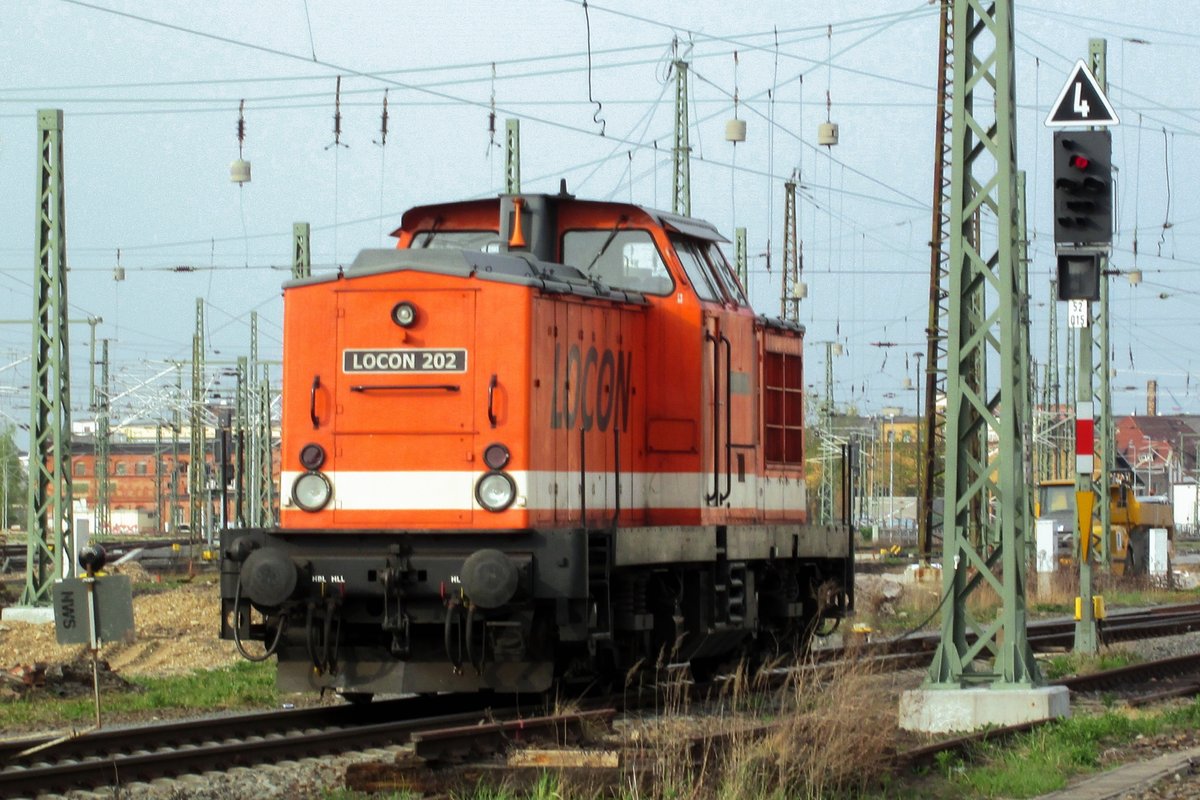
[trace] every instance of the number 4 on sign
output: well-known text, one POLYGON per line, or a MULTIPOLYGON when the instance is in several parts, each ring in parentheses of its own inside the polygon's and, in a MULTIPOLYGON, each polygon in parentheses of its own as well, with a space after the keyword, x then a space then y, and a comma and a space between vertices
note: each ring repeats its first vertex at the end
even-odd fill
POLYGON ((1090 107, 1089 103, 1082 97, 1082 83, 1076 82, 1074 85, 1074 111, 1086 119, 1089 113, 1090 107))
POLYGON ((1048 127, 1097 126, 1115 125, 1119 123, 1117 115, 1106 95, 1085 63, 1078 60, 1052 107, 1044 123, 1048 127))

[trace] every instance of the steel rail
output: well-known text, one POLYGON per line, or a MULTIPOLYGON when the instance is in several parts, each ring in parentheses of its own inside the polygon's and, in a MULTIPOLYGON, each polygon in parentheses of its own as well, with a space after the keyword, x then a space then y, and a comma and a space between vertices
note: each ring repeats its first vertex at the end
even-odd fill
POLYGON ((218 769, 404 742, 413 731, 478 721, 488 708, 506 713, 515 709, 516 699, 509 696, 460 695, 410 698, 385 702, 217 717, 87 732, 52 745, 50 736, 2 743, 6 757, 0 767, 0 796, 108 786, 206 770, 218 769), (40 750, 23 756, 19 753, 41 746, 40 750))

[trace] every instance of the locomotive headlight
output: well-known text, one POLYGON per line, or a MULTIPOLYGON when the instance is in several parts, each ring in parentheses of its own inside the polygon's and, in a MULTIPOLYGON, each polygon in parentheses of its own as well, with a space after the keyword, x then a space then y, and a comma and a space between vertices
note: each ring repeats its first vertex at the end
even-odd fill
POLYGON ((492 512, 501 512, 508 508, 514 501, 516 494, 516 486, 512 478, 503 472, 488 472, 478 482, 476 488, 476 497, 481 506, 492 512))
POLYGON ((292 499, 298 507, 307 512, 317 512, 326 506, 331 498, 332 488, 328 478, 319 472, 308 472, 296 479, 292 487, 292 499))
POLYGON ((403 328, 411 327, 415 323, 417 315, 415 307, 411 302, 403 301, 394 306, 391 313, 391 317, 396 324, 403 328))

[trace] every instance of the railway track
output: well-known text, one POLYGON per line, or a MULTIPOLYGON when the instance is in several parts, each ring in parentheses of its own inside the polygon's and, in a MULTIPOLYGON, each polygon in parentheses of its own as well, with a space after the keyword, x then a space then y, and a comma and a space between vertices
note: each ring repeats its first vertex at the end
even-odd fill
MULTIPOLYGON (((110 540, 99 542, 105 549, 110 564, 127 554, 136 550, 168 551, 177 544, 180 548, 194 547, 198 551, 204 543, 194 543, 186 538, 160 538, 145 538, 110 540)), ((27 556, 27 543, 14 543, 0 544, 0 574, 9 574, 24 570, 27 556)), ((184 558, 181 554, 178 558, 184 558)))
MULTIPOLYGON (((1100 639, 1106 643, 1137 640, 1200 631, 1200 604, 1181 604, 1149 609, 1112 613, 1099 624, 1100 639)), ((1049 652, 1073 648, 1074 642, 1075 621, 1070 618, 1032 622, 1027 625, 1028 639, 1035 652, 1049 652)), ((940 638, 937 633, 917 633, 895 638, 879 640, 852 649, 854 653, 872 655, 933 654, 940 638)), ((829 648, 813 651, 817 662, 844 658, 850 651, 845 648, 829 648)), ((973 643, 974 635, 968 635, 968 643, 973 643)), ((904 660, 896 659, 895 663, 902 664, 904 660)))
POLYGON ((16 797, 139 782, 197 772, 405 743, 418 730, 476 723, 489 712, 504 714, 517 708, 514 698, 462 695, 408 698, 364 705, 348 705, 220 717, 88 732, 62 740, 42 737, 0 742, 0 797, 16 797))
MULTIPOLYGON (((44 736, 0 742, 0 796, 20 796, 148 781, 157 778, 407 743, 429 731, 459 727, 456 742, 484 736, 483 724, 542 709, 526 701, 523 709, 509 696, 449 695, 407 698, 362 705, 348 705, 207 718, 89 732, 57 740, 44 736), (461 726, 473 726, 465 734, 461 726)), ((1177 681, 1171 688, 1181 694, 1200 692, 1200 660, 1199 656, 1148 664, 1059 681, 1074 691, 1119 691, 1121 686, 1153 679, 1177 681)), ((1200 604, 1112 615, 1109 623, 1115 638, 1147 637, 1200 628, 1200 604)), ((855 653, 880 659, 887 670, 923 667, 936 644, 936 637, 923 636, 872 645, 855 653)), ((1073 620, 1031 624, 1030 637, 1047 647, 1061 647, 1073 633, 1073 620)), ((619 706, 629 709, 651 706, 656 691, 654 686, 647 692, 594 700, 587 707, 619 706)), ((903 756, 914 765, 935 757, 937 751, 964 748, 977 739, 963 737, 903 756)), ((849 655, 847 650, 819 651, 816 667, 849 655)), ((690 688, 697 697, 713 691, 711 684, 696 683, 690 688)), ((788 679, 784 670, 765 685, 776 685, 788 679)), ((549 725, 561 725, 561 718, 549 718, 549 725)))

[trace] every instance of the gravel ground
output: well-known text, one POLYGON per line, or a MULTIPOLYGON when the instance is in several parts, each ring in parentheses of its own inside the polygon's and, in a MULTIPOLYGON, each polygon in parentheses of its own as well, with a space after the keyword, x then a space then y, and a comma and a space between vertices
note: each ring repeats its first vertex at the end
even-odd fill
POLYGON ((62 797, 66 800, 185 800, 295 800, 324 797, 328 792, 343 789, 346 767, 351 763, 392 760, 402 748, 371 749, 338 757, 310 758, 252 767, 237 767, 228 771, 186 776, 179 779, 130 784, 95 792, 71 792, 64 795, 42 795, 38 800, 62 797))
MULTIPOLYGON (((198 669, 210 669, 231 665, 240 659, 232 643, 218 639, 220 608, 215 576, 202 576, 192 583, 165 591, 142 594, 134 598, 135 635, 131 640, 106 644, 101 651, 101 656, 115 673, 128 677, 157 677, 186 674, 198 669)), ((0 623, 0 670, 39 663, 68 664, 86 658, 88 651, 85 645, 65 646, 56 644, 54 626, 7 621, 0 623)), ((130 577, 136 582, 152 580, 137 564, 117 571, 130 570, 130 577)))

